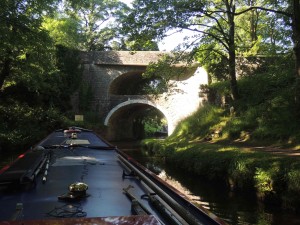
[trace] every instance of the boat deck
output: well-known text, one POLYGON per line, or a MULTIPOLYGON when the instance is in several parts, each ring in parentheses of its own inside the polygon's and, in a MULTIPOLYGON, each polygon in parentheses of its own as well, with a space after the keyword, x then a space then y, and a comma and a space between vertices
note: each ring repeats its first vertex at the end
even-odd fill
POLYGON ((214 215, 194 205, 179 192, 162 181, 151 172, 92 132, 84 129, 79 130, 73 129, 65 131, 61 130, 55 131, 33 148, 23 154, 12 164, 0 170, 0 225, 51 224, 80 224, 91 225, 130 224, 140 225, 145 224, 151 225, 166 224, 184 225, 213 224, 220 225, 226 224, 214 215), (76 182, 88 184, 88 189, 83 192, 72 192, 68 187, 76 182))
MULTIPOLYGON (((72 149, 64 145, 72 140, 62 132, 53 132, 45 141, 43 141, 38 145, 45 146, 51 151, 51 160, 46 182, 42 181, 42 174, 36 177, 35 187, 27 188, 23 187, 4 189, 0 192, 0 221, 21 219, 24 220, 33 220, 75 217, 114 217, 127 216, 131 215, 131 202, 122 190, 130 185, 134 187, 129 190, 133 195, 138 196, 144 194, 141 188, 139 180, 132 178, 122 178, 123 168, 117 159, 117 154, 115 150, 107 150, 110 146, 92 132, 82 132, 77 134, 78 138, 75 144, 89 142, 90 146, 98 147, 98 149, 77 146, 72 149), (86 191, 89 196, 79 201, 64 201, 58 200, 58 197, 67 193, 69 185, 75 182, 83 182, 88 184, 88 190, 86 191), (13 217, 18 211, 18 206, 22 211, 18 218, 13 217), (104 150, 100 150, 103 146, 104 150)), ((152 224, 155 224, 153 218, 151 218, 152 224)))

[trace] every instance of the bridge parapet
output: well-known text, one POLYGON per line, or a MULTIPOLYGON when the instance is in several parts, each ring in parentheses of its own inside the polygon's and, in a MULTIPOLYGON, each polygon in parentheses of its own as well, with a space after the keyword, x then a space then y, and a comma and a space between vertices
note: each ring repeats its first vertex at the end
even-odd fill
POLYGON ((166 54, 171 54, 166 52, 152 51, 94 51, 92 52, 83 52, 81 57, 84 64, 85 63, 92 63, 96 65, 125 65, 136 66, 134 65, 141 66, 148 66, 150 62, 157 62, 162 56, 166 54))

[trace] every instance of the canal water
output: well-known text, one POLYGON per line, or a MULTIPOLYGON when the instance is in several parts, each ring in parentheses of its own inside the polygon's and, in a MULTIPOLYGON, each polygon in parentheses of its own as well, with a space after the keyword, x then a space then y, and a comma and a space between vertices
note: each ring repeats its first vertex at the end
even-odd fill
POLYGON ((191 174, 188 174, 180 170, 175 166, 167 165, 160 159, 152 157, 147 157, 138 149, 131 149, 127 146, 122 149, 122 146, 117 146, 122 150, 146 167, 155 173, 161 178, 189 197, 194 204, 199 204, 212 212, 216 215, 224 220, 229 224, 234 225, 293 225, 300 224, 300 216, 287 212, 283 212, 278 208, 270 206, 266 206, 257 200, 255 192, 239 193, 233 193, 223 184, 209 181, 191 174))

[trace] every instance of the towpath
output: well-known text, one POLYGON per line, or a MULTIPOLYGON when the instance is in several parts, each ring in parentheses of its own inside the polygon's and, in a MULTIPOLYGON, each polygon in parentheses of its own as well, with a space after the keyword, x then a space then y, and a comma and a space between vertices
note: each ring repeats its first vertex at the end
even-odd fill
POLYGON ((244 148, 256 151, 261 151, 268 152, 274 154, 283 155, 287 156, 298 157, 300 158, 300 150, 290 149, 275 147, 267 147, 263 146, 261 147, 242 147, 244 148))

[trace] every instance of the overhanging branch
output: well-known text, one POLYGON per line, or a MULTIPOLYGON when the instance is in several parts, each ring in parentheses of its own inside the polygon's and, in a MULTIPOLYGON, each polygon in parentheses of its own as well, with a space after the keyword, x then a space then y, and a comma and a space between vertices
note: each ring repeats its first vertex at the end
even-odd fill
POLYGON ((203 34, 213 38, 214 39, 220 43, 228 50, 229 50, 229 48, 227 44, 220 38, 218 36, 211 33, 199 30, 197 30, 190 28, 184 27, 186 28, 182 28, 184 29, 192 31, 196 31, 203 34))
POLYGON ((275 10, 268 8, 261 7, 257 6, 253 6, 251 7, 250 7, 246 9, 239 12, 234 13, 234 15, 236 15, 237 16, 245 13, 252 10, 256 10, 255 9, 264 11, 276 13, 284 15, 288 17, 292 17, 292 14, 279 10, 275 10))

